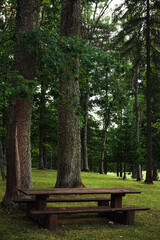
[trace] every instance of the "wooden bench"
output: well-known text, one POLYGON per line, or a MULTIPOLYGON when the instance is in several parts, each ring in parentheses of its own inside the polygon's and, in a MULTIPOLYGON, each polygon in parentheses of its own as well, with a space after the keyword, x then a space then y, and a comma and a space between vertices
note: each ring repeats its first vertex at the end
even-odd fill
POLYGON ((61 214, 73 214, 92 213, 98 213, 102 214, 110 219, 112 219, 115 221, 117 220, 119 223, 127 225, 134 225, 135 219, 135 211, 149 210, 149 208, 145 207, 130 207, 112 208, 109 207, 107 209, 106 206, 88 206, 86 207, 63 207, 49 208, 45 210, 41 211, 40 210, 36 211, 30 211, 30 216, 37 221, 43 226, 44 226, 49 229, 56 229, 57 225, 58 215, 61 214), (38 216, 42 216, 39 219, 38 216))

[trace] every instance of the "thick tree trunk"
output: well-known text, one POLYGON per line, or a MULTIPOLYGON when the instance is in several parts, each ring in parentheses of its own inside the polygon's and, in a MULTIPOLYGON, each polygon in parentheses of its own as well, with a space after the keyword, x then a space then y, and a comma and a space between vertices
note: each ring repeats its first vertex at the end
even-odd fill
POLYGON ((88 157, 87 140, 87 133, 88 117, 88 111, 89 99, 89 95, 90 94, 86 93, 84 99, 83 98, 84 104, 83 103, 84 111, 84 125, 82 129, 81 135, 81 139, 82 151, 81 149, 82 157, 82 168, 81 166, 82 171, 89 171, 88 161, 88 157))
MULTIPOLYGON (((71 57, 69 59, 69 64, 70 68, 65 68, 62 72, 60 78, 60 88, 61 98, 59 102, 58 123, 58 173, 57 178, 56 187, 78 187, 82 186, 81 179, 81 152, 80 129, 79 119, 76 114, 76 110, 79 105, 80 100, 79 95, 79 91, 78 74, 79 60, 71 57)), ((65 0, 62 8, 61 25, 61 35, 68 37, 75 37, 79 35, 80 19, 80 0, 65 0)))
POLYGON ((30 128, 31 122, 32 102, 32 98, 23 100, 16 97, 12 99, 12 106, 10 109, 12 114, 11 114, 8 132, 7 135, 7 147, 6 151, 7 167, 7 181, 6 192, 4 200, 4 204, 9 206, 13 204, 12 199, 17 197, 17 188, 27 188, 32 187, 31 172, 31 165, 30 142, 30 128))
MULTIPOLYGON (((6 153, 7 167, 7 180, 6 191, 5 196, 3 200, 4 205, 10 207, 14 207, 13 198, 16 198, 18 194, 17 191, 18 188, 28 188, 32 187, 31 170, 30 136, 31 117, 32 111, 32 98, 31 84, 30 84, 28 92, 21 90, 21 93, 13 94, 10 100, 9 109, 10 114, 7 135, 6 153)), ((27 50, 26 39, 23 42, 24 39, 22 31, 30 31, 38 27, 38 22, 40 2, 39 0, 26 0, 20 1, 17 1, 16 31, 15 60, 15 69, 19 75, 23 76, 26 80, 34 80, 36 73, 36 57, 35 52, 30 54, 27 50)), ((14 87, 21 86, 20 80, 18 80, 14 83, 14 87)), ((34 45, 33 39, 30 39, 30 44, 32 43, 34 45)))
POLYGON ((147 27, 146 36, 147 54, 147 163, 146 174, 146 178, 145 182, 149 184, 150 184, 154 183, 152 181, 152 129, 151 122, 152 124, 151 113, 151 90, 152 88, 150 74, 151 76, 150 58, 150 2, 151 1, 147 0, 147 27))

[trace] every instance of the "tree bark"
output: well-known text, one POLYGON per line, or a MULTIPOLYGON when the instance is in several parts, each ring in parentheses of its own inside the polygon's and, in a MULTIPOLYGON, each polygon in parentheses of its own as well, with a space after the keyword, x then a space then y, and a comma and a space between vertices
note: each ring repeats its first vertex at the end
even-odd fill
MULTIPOLYGON (((13 199, 19 196, 17 190, 19 188, 28 188, 32 187, 31 170, 31 163, 30 140, 30 128, 31 124, 32 104, 32 93, 31 84, 29 84, 29 90, 26 92, 22 89, 20 93, 12 94, 9 105, 9 110, 10 114, 9 119, 7 134, 6 154, 7 166, 7 179, 6 192, 3 201, 4 205, 11 208, 15 207, 13 199)), ((27 45, 25 37, 23 36, 23 32, 27 31, 28 32, 38 27, 38 22, 40 2, 39 0, 24 0, 22 1, 18 0, 17 3, 16 28, 15 51, 14 59, 15 63, 15 69, 19 75, 23 76, 24 80, 34 80, 36 73, 36 57, 35 50, 33 53, 29 53, 27 49, 27 45)), ((21 86, 21 80, 18 79, 12 86, 16 88, 21 86)), ((30 39, 30 44, 35 44, 33 39, 30 39)))
POLYGON ((151 75, 150 56, 150 2, 151 1, 147 0, 147 25, 146 38, 147 56, 147 74, 146 72, 147 78, 147 163, 146 174, 146 178, 145 182, 148 184, 153 184, 152 177, 152 129, 151 122, 152 124, 151 109, 151 90, 152 88, 150 75, 151 75))
MULTIPOLYGON (((59 100, 58 119, 58 173, 57 178, 56 187, 78 187, 82 186, 81 177, 81 152, 80 129, 79 119, 76 113, 77 107, 79 106, 80 100, 79 91, 78 74, 79 60, 74 57, 70 56, 68 66, 69 64, 70 68, 64 68, 60 76, 60 89, 61 99, 59 100)), ((80 0, 65 0, 62 8, 61 23, 61 35, 67 37, 76 37, 79 35, 80 23, 80 0)))

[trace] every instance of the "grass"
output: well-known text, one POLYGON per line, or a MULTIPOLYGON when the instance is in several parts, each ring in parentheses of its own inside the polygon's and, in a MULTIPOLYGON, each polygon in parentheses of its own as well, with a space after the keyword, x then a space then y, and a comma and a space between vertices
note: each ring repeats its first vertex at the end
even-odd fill
MULTIPOLYGON (((135 226, 125 226, 111 222, 107 219, 96 214, 64 215, 59 217, 58 226, 57 231, 51 231, 39 227, 36 223, 26 216, 25 212, 19 211, 9 211, 0 207, 0 239, 3 240, 106 240, 110 239, 115 240, 121 239, 130 240, 160 240, 160 226, 160 182, 154 182, 154 185, 147 185, 142 182, 138 182, 129 178, 126 181, 113 175, 100 175, 96 173, 82 173, 82 180, 86 187, 129 187, 141 191, 141 194, 126 195, 123 200, 123 204, 125 205, 146 206, 152 209, 149 211, 136 212, 136 217, 135 226)), ((47 188, 54 187, 56 179, 57 172, 53 170, 39 170, 33 169, 33 184, 35 188, 47 188)), ((0 180, 0 201, 2 200, 5 192, 5 183, 0 180)), ((82 205, 87 203, 81 203, 82 205)))

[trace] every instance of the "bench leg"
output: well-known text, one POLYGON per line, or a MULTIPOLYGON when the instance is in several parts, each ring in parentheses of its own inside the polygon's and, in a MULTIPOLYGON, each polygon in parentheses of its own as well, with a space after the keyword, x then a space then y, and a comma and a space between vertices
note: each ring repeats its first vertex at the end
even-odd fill
POLYGON ((109 219, 118 223, 126 225, 134 225, 135 221, 135 211, 127 211, 125 212, 114 212, 108 213, 108 216, 105 216, 109 219))
POLYGON ((55 230, 57 228, 57 224, 58 216, 56 215, 47 215, 45 218, 45 223, 44 224, 47 229, 51 230, 55 230))
POLYGON ((124 212, 122 213, 122 217, 123 221, 122 224, 127 225, 134 225, 135 221, 135 211, 126 211, 128 212, 124 212))

